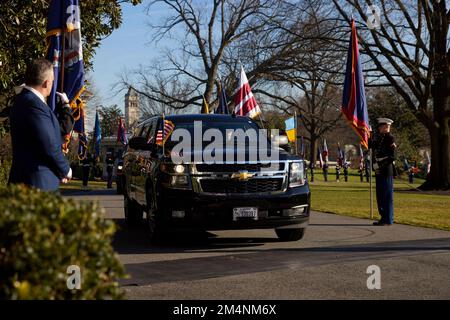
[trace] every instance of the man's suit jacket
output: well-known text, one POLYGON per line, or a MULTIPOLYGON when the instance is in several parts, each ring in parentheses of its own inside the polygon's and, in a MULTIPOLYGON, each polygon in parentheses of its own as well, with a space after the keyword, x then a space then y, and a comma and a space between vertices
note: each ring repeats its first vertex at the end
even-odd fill
POLYGON ((48 106, 31 91, 25 89, 17 96, 10 113, 11 133, 13 157, 9 180, 10 183, 23 183, 47 191, 54 191, 58 189, 60 180, 66 176, 70 169, 68 161, 63 155, 61 147, 62 143, 59 123, 55 115, 48 106))

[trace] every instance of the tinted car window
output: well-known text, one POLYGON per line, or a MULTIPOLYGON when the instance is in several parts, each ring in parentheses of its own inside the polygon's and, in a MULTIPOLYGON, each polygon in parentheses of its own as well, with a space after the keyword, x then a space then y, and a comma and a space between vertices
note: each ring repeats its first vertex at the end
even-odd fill
MULTIPOLYGON (((230 135, 230 130, 234 131, 240 129, 245 132, 249 130, 253 130, 257 133, 260 128, 254 121, 249 120, 247 121, 212 121, 210 122, 202 121, 202 133, 209 129, 216 129, 220 130, 224 138, 224 139, 228 139, 230 135)), ((179 122, 173 121, 176 129, 185 129, 190 133, 193 138, 194 135, 194 122, 179 122)), ((173 142, 170 138, 166 143, 166 146, 169 148, 173 147, 177 142, 173 142)), ((209 144, 211 142, 204 142, 203 147, 209 144)))
POLYGON ((147 133, 147 139, 148 143, 154 143, 155 141, 156 127, 157 119, 153 119, 155 120, 151 121, 149 129, 147 133))

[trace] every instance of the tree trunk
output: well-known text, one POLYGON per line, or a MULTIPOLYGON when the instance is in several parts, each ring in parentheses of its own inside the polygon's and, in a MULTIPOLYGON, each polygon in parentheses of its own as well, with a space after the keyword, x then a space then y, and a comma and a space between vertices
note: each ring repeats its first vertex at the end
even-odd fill
POLYGON ((310 162, 314 163, 315 165, 317 154, 317 138, 315 135, 311 135, 310 142, 310 156, 309 158, 310 162))
POLYGON ((432 89, 433 101, 433 114, 434 120, 431 124, 427 126, 431 140, 431 167, 430 172, 424 184, 420 185, 420 189, 425 190, 441 189, 445 190, 449 189, 450 179, 449 143, 449 120, 446 113, 448 109, 449 97, 448 98, 449 83, 450 81, 444 77, 439 77, 435 80, 435 84, 432 89))

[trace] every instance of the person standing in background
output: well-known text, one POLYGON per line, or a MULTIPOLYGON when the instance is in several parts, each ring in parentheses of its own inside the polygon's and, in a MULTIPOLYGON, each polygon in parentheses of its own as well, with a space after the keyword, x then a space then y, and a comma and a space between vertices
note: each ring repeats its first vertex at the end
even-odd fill
POLYGON ((92 160, 89 154, 87 154, 85 158, 81 160, 83 181, 83 190, 88 190, 88 183, 90 175, 91 166, 92 160))
POLYGON ((110 189, 112 188, 113 177, 114 161, 113 157, 111 153, 109 153, 108 152, 106 161, 107 169, 107 188, 110 189))

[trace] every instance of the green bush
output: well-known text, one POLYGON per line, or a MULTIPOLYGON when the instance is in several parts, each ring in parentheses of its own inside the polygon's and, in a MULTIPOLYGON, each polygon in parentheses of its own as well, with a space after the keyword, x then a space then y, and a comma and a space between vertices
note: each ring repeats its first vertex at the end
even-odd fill
POLYGON ((11 161, 4 160, 0 160, 0 185, 6 185, 8 181, 9 177, 9 173, 11 166, 11 161))
POLYGON ((0 187, 0 299, 112 299, 121 298, 123 294, 118 285, 117 280, 125 276, 123 267, 120 263, 111 245, 111 240, 115 230, 115 223, 103 218, 103 210, 94 202, 80 202, 63 198, 57 194, 45 192, 23 186, 0 187), (81 290, 68 290, 67 280, 71 274, 66 269, 72 265, 79 266, 81 273, 81 290))

